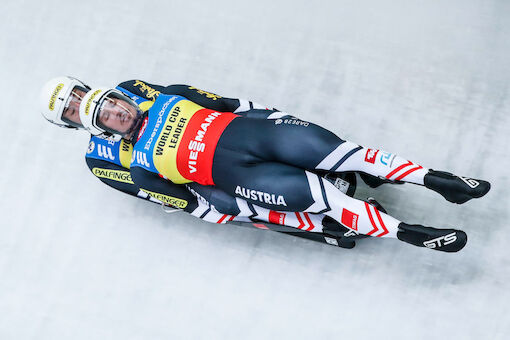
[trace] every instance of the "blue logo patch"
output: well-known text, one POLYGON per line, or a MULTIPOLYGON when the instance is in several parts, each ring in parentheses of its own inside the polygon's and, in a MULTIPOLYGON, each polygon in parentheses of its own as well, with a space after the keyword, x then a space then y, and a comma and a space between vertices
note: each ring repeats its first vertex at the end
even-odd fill
POLYGON ((392 162, 396 155, 390 154, 392 153, 385 152, 381 152, 380 161, 383 164, 391 167, 392 162))
POLYGON ((121 143, 120 141, 116 142, 111 140, 103 139, 99 137, 95 136, 91 136, 88 147, 86 157, 91 158, 108 161, 117 165, 122 166, 119 155, 119 152, 121 143))

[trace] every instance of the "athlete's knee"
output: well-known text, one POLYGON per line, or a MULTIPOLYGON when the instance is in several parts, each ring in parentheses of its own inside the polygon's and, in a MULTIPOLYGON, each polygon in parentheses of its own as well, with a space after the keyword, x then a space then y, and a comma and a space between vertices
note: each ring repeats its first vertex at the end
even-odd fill
POLYGON ((240 211, 237 205, 235 197, 218 188, 214 186, 204 186, 197 183, 191 183, 187 185, 187 186, 190 191, 199 199, 203 200, 214 206, 217 211, 223 214, 233 215, 237 215, 240 211))
POLYGON ((239 208, 234 197, 225 193, 221 191, 212 193, 210 203, 215 207, 217 211, 223 214, 233 215, 237 215, 241 212, 239 208))

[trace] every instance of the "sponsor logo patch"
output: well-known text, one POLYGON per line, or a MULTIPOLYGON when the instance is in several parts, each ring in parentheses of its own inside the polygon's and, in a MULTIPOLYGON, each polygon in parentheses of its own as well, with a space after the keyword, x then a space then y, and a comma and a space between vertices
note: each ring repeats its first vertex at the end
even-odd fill
POLYGON ((93 93, 92 94, 89 98, 86 104, 85 109, 85 115, 88 116, 90 112, 90 107, 94 98, 100 93, 103 91, 100 88, 93 93))
POLYGON ((104 178, 116 181, 130 184, 134 184, 131 178, 129 171, 114 170, 110 169, 100 168, 93 168, 92 170, 93 174, 97 177, 104 178))
POLYGON ((111 148, 105 145, 98 144, 97 150, 98 152, 99 157, 105 158, 106 159, 115 160, 115 156, 114 156, 111 148))
POLYGON ((357 226, 359 215, 352 212, 344 208, 342 211, 341 222, 344 225, 349 228, 356 230, 358 230, 358 226, 357 226))
MULTIPOLYGON (((165 102, 162 106, 162 107, 158 113, 158 116, 152 132, 151 133, 144 147, 145 150, 149 150, 153 141, 157 136, 160 128, 163 123, 163 118, 169 105, 177 98, 175 97, 171 97, 170 99, 165 102)), ((143 134, 144 133, 147 126, 144 119, 145 127, 141 127, 140 133, 139 131, 138 139, 140 139, 143 134)), ((148 117, 146 117, 147 123, 148 121, 148 117)), ((173 128, 170 125, 169 129, 173 128)), ((176 110, 174 107, 174 111, 176 110)))
POLYGON ((284 225, 285 223, 285 218, 286 214, 284 213, 277 212, 272 210, 270 210, 269 215, 269 222, 275 224, 284 225))
POLYGON ((353 230, 350 230, 345 233, 344 234, 345 237, 351 237, 359 235, 359 233, 357 233, 357 232, 353 230))
POLYGON ((294 125, 308 127, 310 123, 308 122, 293 118, 288 118, 290 119, 277 119, 273 122, 275 122, 275 125, 285 124, 290 125, 294 125))
POLYGON ((381 150, 381 153, 380 162, 385 165, 391 167, 393 161, 396 156, 396 155, 386 152, 382 152, 381 150))
POLYGON ((130 142, 123 139, 122 139, 120 143, 119 153, 118 153, 121 164, 124 168, 130 168, 131 159, 133 151, 133 147, 131 143, 130 142))
POLYGON ((95 148, 95 144, 94 141, 90 141, 89 146, 88 144, 87 154, 89 154, 93 152, 95 148))
POLYGON ((207 131, 209 127, 213 122, 217 118, 222 114, 218 112, 211 112, 203 121, 200 125, 200 129, 197 132, 193 140, 190 141, 188 145, 189 154, 188 157, 188 170, 191 175, 197 171, 197 165, 200 154, 204 153, 206 145, 204 141, 206 139, 207 131))
POLYGON ((56 99, 59 93, 65 84, 61 83, 60 84, 59 83, 53 92, 52 95, 50 99, 49 106, 49 108, 52 112, 54 109, 54 107, 56 99))
POLYGON ((477 180, 465 177, 459 176, 459 178, 463 181, 470 187, 474 189, 475 188, 479 185, 479 182, 477 180))
POLYGON ((208 98, 213 99, 211 100, 216 100, 223 97, 220 96, 215 94, 214 94, 191 86, 187 89, 196 90, 196 92, 202 95, 204 95, 208 98))
POLYGON ((136 163, 146 167, 150 167, 150 165, 147 160, 147 156, 146 153, 136 150, 134 150, 132 156, 131 164, 132 163, 136 161, 136 163))
POLYGON ((132 151, 132 146, 131 142, 128 141, 124 139, 122 139, 121 142, 121 148, 122 152, 127 152, 131 153, 132 151))
POLYGON ((162 202, 171 206, 177 207, 182 209, 186 207, 188 203, 187 202, 186 200, 181 199, 174 197, 151 191, 141 188, 140 187, 141 190, 149 195, 154 198, 162 202))
POLYGON ((379 151, 380 150, 374 149, 368 149, 366 153, 365 159, 365 163, 366 162, 373 164, 375 163, 377 155, 379 151))
POLYGON ((146 98, 147 98, 153 101, 159 96, 160 92, 151 87, 143 82, 139 80, 135 80, 135 83, 132 85, 135 87, 139 87, 140 91, 145 94, 146 98))
POLYGON ((428 248, 432 249, 441 247, 452 243, 456 241, 457 240, 456 233, 456 232, 452 232, 452 233, 427 241, 424 242, 423 245, 428 248))
POLYGON ((242 197, 256 201, 262 202, 267 204, 288 206, 287 205, 284 198, 282 195, 271 194, 251 189, 244 188, 239 186, 237 186, 235 190, 236 194, 242 197))

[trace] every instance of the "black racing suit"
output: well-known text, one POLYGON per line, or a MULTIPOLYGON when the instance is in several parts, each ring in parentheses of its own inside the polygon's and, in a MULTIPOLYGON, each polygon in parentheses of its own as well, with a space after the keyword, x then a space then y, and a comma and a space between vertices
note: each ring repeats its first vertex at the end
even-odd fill
MULTIPOLYGON (((285 214, 261 208, 242 199, 236 198, 215 187, 191 183, 184 185, 178 185, 162 178, 156 174, 144 171, 139 168, 130 168, 132 145, 129 141, 116 142, 92 136, 86 158, 86 162, 93 174, 106 184, 128 194, 182 209, 195 216, 211 222, 222 223, 230 221, 261 221, 287 225, 308 231, 321 232, 323 216, 300 213, 285 214)), ((265 109, 261 106, 252 102, 238 99, 226 98, 185 85, 173 85, 165 87, 150 84, 137 80, 122 82, 117 88, 139 102, 155 100, 160 93, 182 95, 205 107, 215 110, 233 112, 243 117, 259 120, 264 120, 274 114, 279 114, 278 110, 272 109, 265 109)))
MULTIPOLYGON (((346 236, 345 231, 377 237, 390 237, 421 246, 428 246, 438 238, 445 238, 445 245, 455 242, 456 238, 447 238, 458 234, 461 248, 465 243, 466 235, 452 229, 438 229, 406 224, 388 215, 379 205, 355 199, 343 193, 324 177, 347 172, 357 172, 365 175, 376 185, 386 182, 407 182, 425 186, 440 193, 453 202, 463 203, 468 199, 483 196, 491 186, 486 182, 463 178, 443 172, 436 172, 394 154, 373 148, 368 148, 340 138, 327 129, 276 110, 259 109, 249 102, 226 98, 185 85, 158 86, 135 80, 122 83, 118 88, 133 99, 145 113, 143 124, 133 135, 132 159, 129 163, 103 142, 89 145, 90 158, 116 162, 122 169, 98 170, 93 161, 88 162, 94 174, 109 184, 134 195, 153 198, 184 210, 205 220, 221 223, 243 217, 247 220, 259 220, 293 226, 299 229, 305 228, 304 218, 309 223, 305 230, 323 234, 327 243, 327 235, 346 236), (123 178, 123 183, 112 185, 115 178, 123 178), (131 177, 127 178, 125 169, 129 167, 131 177), (295 221, 290 221, 295 213, 295 221)), ((125 141, 116 150, 130 149, 125 141)))
MULTIPOLYGON (((173 205, 191 214, 199 205, 198 195, 207 201, 212 202, 216 209, 225 214, 236 215, 240 212, 234 198, 217 189, 193 184, 188 187, 183 185, 177 185, 158 176, 153 174, 141 176, 135 184, 132 179, 129 170, 129 165, 131 158, 132 146, 130 142, 124 140, 120 142, 106 141, 102 142, 99 138, 92 136, 89 145, 89 151, 92 144, 96 149, 92 156, 90 151, 86 156, 86 162, 93 174, 106 184, 125 193, 135 196, 150 199, 151 197, 147 192, 164 194, 165 196, 178 198, 181 205, 173 205), (104 152, 98 149, 101 142, 104 152)), ((131 80, 120 83, 116 88, 123 90, 132 96, 145 99, 147 101, 154 101, 160 93, 181 95, 210 109, 221 111, 236 112, 242 116, 259 119, 265 119, 277 110, 266 109, 259 105, 250 101, 223 97, 186 85, 171 85, 166 87, 147 83, 139 80, 131 80)), ((166 203, 171 203, 171 200, 166 200, 166 203)))
MULTIPOLYGON (((355 232, 380 237, 396 237, 400 221, 369 205, 365 202, 353 199, 340 192, 321 176, 321 172, 336 174, 347 172, 360 172, 392 182, 399 181, 423 185, 428 169, 389 152, 365 147, 342 139, 327 129, 276 110, 271 113, 267 119, 260 119, 247 115, 237 114, 240 104, 232 105, 236 100, 223 100, 216 95, 199 90, 191 93, 185 93, 191 89, 182 85, 165 87, 147 86, 150 90, 134 83, 131 90, 145 93, 151 91, 161 93, 152 107, 147 109, 145 127, 134 133, 134 156, 131 165, 131 174, 135 182, 143 186, 159 176, 169 179, 175 183, 195 182, 185 186, 204 197, 211 190, 221 190, 224 197, 234 197, 266 209, 288 212, 304 212, 312 214, 324 214, 355 232)), ((239 208, 239 203, 229 206, 239 208)))

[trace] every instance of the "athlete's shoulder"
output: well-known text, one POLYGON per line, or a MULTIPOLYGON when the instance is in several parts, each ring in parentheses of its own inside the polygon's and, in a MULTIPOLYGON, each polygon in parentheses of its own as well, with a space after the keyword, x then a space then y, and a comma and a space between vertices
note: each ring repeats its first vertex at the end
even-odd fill
POLYGON ((117 88, 135 100, 139 98, 142 99, 154 101, 160 94, 171 95, 176 95, 184 97, 193 101, 203 99, 201 100, 216 101, 223 98, 216 94, 202 90, 193 86, 182 84, 174 84, 167 86, 156 85, 137 79, 121 82, 117 87, 117 88))
POLYGON ((86 154, 86 160, 95 159, 112 163, 125 168, 129 168, 131 160, 133 147, 131 143, 123 139, 119 141, 116 141, 111 139, 107 139, 91 135, 86 154))
POLYGON ((206 91, 200 89, 193 86, 181 84, 173 84, 175 85, 170 85, 165 88, 163 93, 171 95, 179 95, 191 99, 195 99, 198 97, 202 97, 211 100, 215 101, 222 98, 222 97, 216 94, 206 91))
POLYGON ((131 97, 135 96, 149 100, 153 101, 164 91, 165 87, 158 85, 151 84, 147 82, 140 80, 135 79, 133 80, 129 80, 121 83, 116 87, 131 97))

